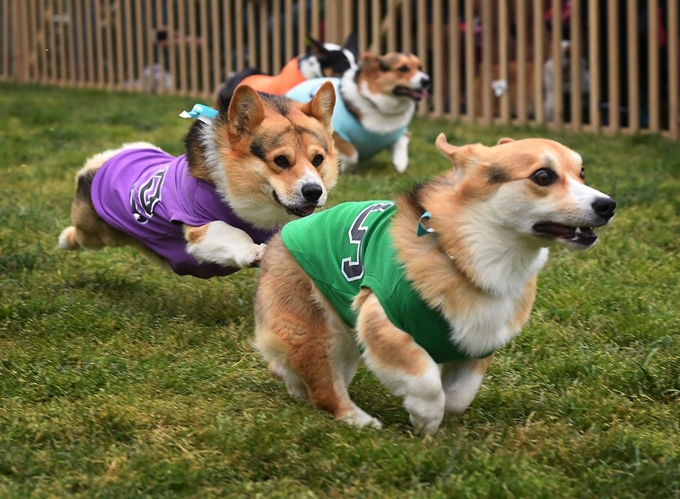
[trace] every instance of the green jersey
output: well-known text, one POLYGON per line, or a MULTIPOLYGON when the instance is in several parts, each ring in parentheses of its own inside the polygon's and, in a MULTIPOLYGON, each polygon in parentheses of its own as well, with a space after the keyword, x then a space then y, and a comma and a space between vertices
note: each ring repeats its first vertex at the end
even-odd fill
POLYGON ((398 260, 390 230, 396 207, 392 201, 345 202, 333 208, 284 225, 281 234, 282 240, 297 262, 313 280, 326 299, 331 303, 342 320, 350 327, 355 328, 356 314, 350 306, 362 287, 368 288, 375 294, 390 320, 395 326, 411 335, 418 344, 438 363, 471 358, 454 345, 451 339, 453 330, 439 311, 431 308, 422 300, 406 277, 403 266, 398 260))

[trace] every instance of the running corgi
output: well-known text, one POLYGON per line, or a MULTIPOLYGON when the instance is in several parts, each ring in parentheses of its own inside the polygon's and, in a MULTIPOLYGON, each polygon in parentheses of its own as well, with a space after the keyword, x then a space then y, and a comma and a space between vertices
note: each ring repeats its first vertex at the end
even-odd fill
POLYGON ((326 202, 328 192, 337 182, 338 168, 330 123, 336 92, 331 84, 326 84, 310 102, 301 104, 284 97, 259 94, 248 86, 239 87, 228 108, 222 108, 213 120, 195 121, 186 138, 186 154, 175 158, 151 144, 142 142, 126 144, 121 148, 100 153, 87 160, 76 179, 77 187, 71 213, 73 226, 64 229, 59 238, 59 247, 70 250, 134 244, 161 258, 179 275, 188 274, 203 278, 230 274, 242 268, 257 265, 270 237, 285 223, 308 215, 326 202))
POLYGON ((309 99, 327 81, 332 81, 338 93, 338 99, 332 121, 335 140, 341 163, 340 172, 351 170, 360 160, 369 159, 384 149, 390 149, 394 169, 401 174, 408 167, 408 151, 409 135, 407 129, 415 111, 417 102, 427 97, 431 78, 423 71, 418 57, 408 53, 390 53, 383 56, 364 54, 358 68, 347 71, 341 78, 326 78, 311 80, 299 84, 286 95, 301 102, 309 99))
POLYGON ((502 140, 493 148, 477 144, 454 147, 440 134, 435 145, 453 163, 453 169, 392 201, 349 202, 287 225, 270 242, 262 262, 255 304, 255 345, 269 363, 270 372, 284 381, 289 393, 353 425, 381 427, 381 423, 356 405, 347 392, 361 359, 394 395, 401 397, 417 434, 431 434, 437 430, 446 412, 461 413, 472 403, 495 351, 507 344, 528 320, 536 294, 538 272, 547 261, 549 245, 556 244, 572 249, 592 248, 598 237, 592 228, 606 225, 613 218, 616 203, 608 196, 584 184, 584 170, 581 156, 559 143, 546 139, 502 140))

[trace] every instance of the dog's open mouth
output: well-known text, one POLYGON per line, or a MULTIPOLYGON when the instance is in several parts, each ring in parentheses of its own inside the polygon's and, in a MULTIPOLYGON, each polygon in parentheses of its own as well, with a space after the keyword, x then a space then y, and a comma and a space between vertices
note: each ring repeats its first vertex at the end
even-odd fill
POLYGON ((414 89, 409 87, 403 86, 398 86, 393 89, 393 94, 400 96, 405 96, 417 101, 427 97, 428 93, 427 89, 414 89))
POLYGON ((307 204, 299 206, 292 207, 285 204, 281 202, 276 192, 274 190, 273 195, 274 200, 285 208, 286 213, 302 218, 312 214, 316 210, 316 205, 312 204, 307 204))
POLYGON ((559 239, 585 246, 592 246, 597 240, 597 236, 592 227, 585 226, 581 227, 575 227, 549 222, 539 222, 532 227, 534 232, 541 237, 555 239, 559 239))

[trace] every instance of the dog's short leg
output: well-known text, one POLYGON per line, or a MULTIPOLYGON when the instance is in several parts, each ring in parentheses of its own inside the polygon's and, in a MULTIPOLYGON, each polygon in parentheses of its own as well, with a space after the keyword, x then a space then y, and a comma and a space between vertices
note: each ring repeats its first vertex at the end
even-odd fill
POLYGON ((266 244, 255 244, 251 237, 245 232, 221 221, 216 221, 199 227, 184 226, 184 232, 187 243, 187 252, 193 256, 200 263, 215 263, 220 265, 243 268, 259 263, 265 248, 266 244))
POLYGON ((481 384, 484 375, 493 357, 493 355, 483 359, 474 359, 463 361, 452 362, 444 364, 442 368, 442 382, 446 396, 446 411, 457 414, 461 413, 467 409, 475 397, 481 384))
POLYGON ((445 399, 438 366, 423 348, 416 344, 412 337, 394 326, 387 317, 377 298, 371 293, 361 304, 356 326, 359 339, 365 348, 363 357, 368 367, 393 394, 404 398, 404 405, 408 412, 417 434, 424 435, 434 433, 438 428, 444 416, 445 399))
POLYGON ((338 156, 340 160, 340 172, 343 173, 347 172, 353 169, 358 162, 359 158, 358 152, 354 145, 344 139, 334 131, 333 138, 338 152, 338 156))
POLYGON ((390 150, 392 154, 392 162, 395 169, 398 173, 403 173, 407 169, 408 163, 408 145, 410 141, 410 134, 406 133, 398 139, 395 143, 390 146, 390 150))

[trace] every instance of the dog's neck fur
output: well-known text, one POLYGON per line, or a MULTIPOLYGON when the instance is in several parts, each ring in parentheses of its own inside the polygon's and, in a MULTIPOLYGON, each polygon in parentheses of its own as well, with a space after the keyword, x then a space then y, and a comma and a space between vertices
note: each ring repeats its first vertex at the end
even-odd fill
POLYGON ((405 127, 409 124, 415 111, 416 103, 410 98, 393 95, 375 94, 370 91, 366 80, 361 77, 360 69, 346 71, 341 80, 339 92, 345 105, 357 118, 364 128, 371 132, 387 135, 405 127))
POLYGON ((238 217, 259 229, 266 230, 271 230, 292 220, 293 216, 289 215, 282 209, 270 203, 264 203, 257 196, 253 196, 248 199, 238 199, 232 195, 228 178, 218 146, 219 142, 226 143, 226 139, 218 141, 215 130, 215 124, 205 124, 197 120, 192 126, 185 140, 189 173, 194 177, 205 181, 214 186, 216 191, 224 202, 229 205, 238 217))

